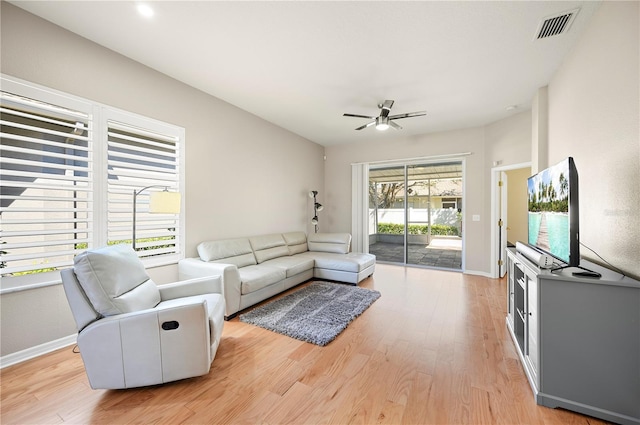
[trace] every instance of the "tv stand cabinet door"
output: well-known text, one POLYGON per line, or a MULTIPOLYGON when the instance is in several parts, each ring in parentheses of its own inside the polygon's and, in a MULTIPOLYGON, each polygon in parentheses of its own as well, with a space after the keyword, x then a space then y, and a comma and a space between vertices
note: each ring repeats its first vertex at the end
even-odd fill
POLYGON ((540 367, 542 404, 548 407, 560 407, 619 423, 640 423, 640 308, 640 287, 619 286, 610 284, 586 283, 582 280, 574 278, 557 279, 540 277, 540 367))
POLYGON ((539 371, 539 328, 538 299, 539 297, 537 276, 527 275, 527 344, 526 357, 537 387, 540 388, 539 371))
POLYGON ((515 288, 514 267, 515 267, 513 254, 507 249, 507 313, 507 317, 512 327, 514 323, 515 308, 514 303, 515 288))

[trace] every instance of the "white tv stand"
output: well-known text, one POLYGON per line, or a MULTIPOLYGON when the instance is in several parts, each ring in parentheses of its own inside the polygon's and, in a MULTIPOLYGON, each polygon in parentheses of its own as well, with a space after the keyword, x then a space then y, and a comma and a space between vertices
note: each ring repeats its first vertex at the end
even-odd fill
POLYGON ((559 407, 621 424, 640 424, 640 282, 584 260, 581 265, 602 274, 600 278, 572 276, 573 267, 553 272, 539 268, 511 247, 507 252, 507 325, 533 392, 537 404, 553 408, 559 407))

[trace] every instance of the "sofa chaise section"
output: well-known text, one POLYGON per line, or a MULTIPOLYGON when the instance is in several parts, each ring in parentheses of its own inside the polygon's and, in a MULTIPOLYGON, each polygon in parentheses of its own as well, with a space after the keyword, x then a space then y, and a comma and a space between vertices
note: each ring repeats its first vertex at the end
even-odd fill
POLYGON ((317 278, 356 284, 367 277, 372 275, 375 269, 375 256, 371 254, 357 253, 349 252, 351 235, 347 233, 319 233, 309 235, 308 246, 308 251, 301 254, 314 259, 314 277, 317 278))
POLYGON ((179 261, 179 274, 182 279, 205 276, 218 275, 222 277, 222 288, 226 303, 226 320, 234 317, 238 312, 314 277, 356 284, 373 273, 375 268, 375 255, 349 252, 351 235, 343 233, 330 233, 310 234, 308 240, 304 232, 291 232, 282 234, 273 234, 242 238, 203 242, 197 246, 199 258, 189 258, 179 261))

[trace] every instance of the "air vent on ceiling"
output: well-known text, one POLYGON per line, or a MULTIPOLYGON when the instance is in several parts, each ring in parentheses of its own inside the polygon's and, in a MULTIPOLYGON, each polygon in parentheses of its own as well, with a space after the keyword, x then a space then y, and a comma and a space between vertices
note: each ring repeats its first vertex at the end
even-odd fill
POLYGON ((560 14, 548 17, 541 21, 536 32, 536 39, 542 39, 561 34, 567 32, 580 9, 575 9, 560 14))

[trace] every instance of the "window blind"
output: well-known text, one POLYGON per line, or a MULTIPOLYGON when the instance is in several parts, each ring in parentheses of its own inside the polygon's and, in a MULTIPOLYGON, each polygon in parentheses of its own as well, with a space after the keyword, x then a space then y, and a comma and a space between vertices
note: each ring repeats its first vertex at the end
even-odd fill
POLYGON ((0 293, 60 284, 58 270, 73 265, 74 256, 87 249, 120 243, 131 244, 133 229, 133 191, 140 192, 137 201, 136 249, 146 267, 176 263, 183 256, 184 224, 180 214, 149 214, 149 196, 152 191, 165 189, 183 193, 184 128, 179 127, 6 76, 0 74, 0 184, 0 293))
POLYGON ((180 135, 170 128, 156 130, 113 120, 107 120, 108 137, 107 184, 108 199, 107 216, 107 236, 109 244, 120 243, 132 243, 133 193, 138 191, 136 222, 136 250, 141 258, 180 253, 180 216, 176 214, 149 214, 149 196, 152 191, 180 191, 180 135), (147 186, 153 186, 143 191, 147 186))
POLYGON ((93 167, 91 131, 92 125, 90 109, 82 111, 2 91, 0 95, 0 180, 1 184, 0 205, 1 228, 0 233, 0 272, 4 275, 9 274, 16 275, 47 271, 71 265, 75 254, 89 245, 93 237, 93 221, 91 212, 93 208, 93 167))

